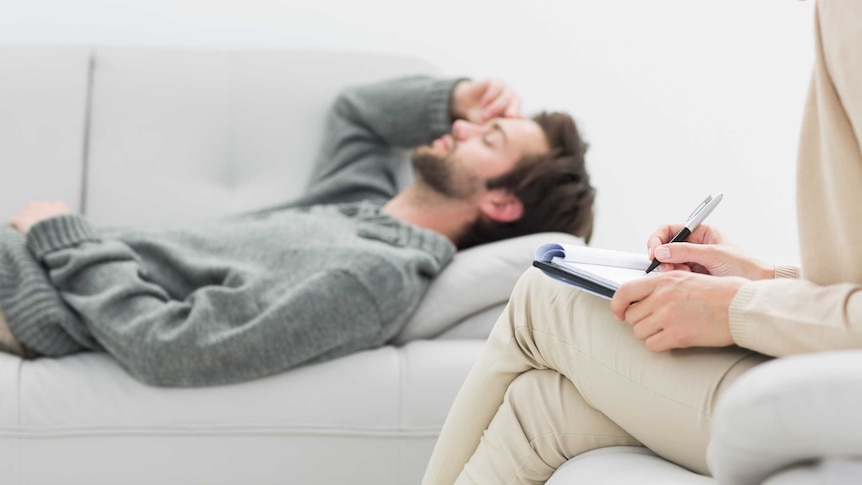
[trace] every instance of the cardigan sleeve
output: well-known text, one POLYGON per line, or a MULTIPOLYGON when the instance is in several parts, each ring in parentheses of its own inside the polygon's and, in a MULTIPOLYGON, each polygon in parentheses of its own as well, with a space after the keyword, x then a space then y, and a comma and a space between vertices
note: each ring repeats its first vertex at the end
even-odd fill
POLYGON ((740 346, 776 357, 808 352, 856 348, 862 348, 862 286, 850 283, 821 286, 805 280, 780 278, 773 280, 752 281, 741 288, 730 305, 730 329, 734 342, 740 346))
MULTIPOLYGON (((175 297, 148 279, 137 254, 124 241, 97 238, 82 217, 69 215, 48 219, 33 226, 28 236, 28 246, 46 268, 51 282, 69 306, 77 312, 92 335, 131 375, 146 383, 164 386, 208 386, 249 380, 280 372, 305 363, 333 357, 382 344, 392 331, 387 320, 389 310, 381 307, 387 295, 379 295, 379 288, 369 288, 365 266, 352 270, 340 267, 325 268, 304 278, 301 285, 283 285, 277 274, 246 274, 229 270, 211 275, 212 282, 196 289, 183 299, 175 297)), ((374 284, 383 289, 414 287, 405 278, 416 275, 398 271, 398 265, 378 264, 372 261, 365 265, 374 267, 374 284)))
POLYGON ((397 193, 396 163, 401 159, 393 153, 393 148, 407 149, 430 142, 451 129, 450 104, 451 93, 458 79, 438 79, 422 76, 413 76, 347 88, 340 93, 328 115, 326 139, 317 160, 303 204, 345 202, 367 199, 387 200, 397 193))

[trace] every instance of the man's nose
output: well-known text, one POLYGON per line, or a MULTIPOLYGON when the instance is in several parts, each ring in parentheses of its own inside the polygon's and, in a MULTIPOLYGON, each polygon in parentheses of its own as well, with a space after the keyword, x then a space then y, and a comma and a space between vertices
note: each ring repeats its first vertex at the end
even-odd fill
POLYGON ((452 123, 452 135, 458 140, 464 140, 483 133, 484 129, 481 125, 476 124, 469 121, 459 119, 452 123))

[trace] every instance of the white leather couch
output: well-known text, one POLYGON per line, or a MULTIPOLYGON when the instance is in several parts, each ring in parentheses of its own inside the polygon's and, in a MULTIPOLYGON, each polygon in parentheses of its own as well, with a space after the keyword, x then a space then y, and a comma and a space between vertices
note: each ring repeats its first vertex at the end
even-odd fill
MULTIPOLYGON (((130 378, 107 355, 91 353, 31 361, 0 354, 0 484, 36 484, 405 484, 419 481, 451 402, 519 275, 529 267, 535 247, 552 239, 578 240, 560 233, 519 238, 462 252, 434 282, 422 304, 392 345, 239 385, 197 389, 166 389, 146 386, 130 378)), ((323 135, 326 111, 344 85, 438 70, 428 63, 406 57, 319 52, 174 50, 61 46, 5 46, 0 51, 0 216, 6 220, 31 199, 63 200, 98 225, 142 225, 238 213, 290 200, 303 191, 323 135)))
MULTIPOLYGON (((0 354, 0 483, 7 484, 398 484, 418 484, 449 406, 519 274, 529 266, 533 250, 542 242, 576 239, 561 234, 540 234, 462 251, 432 286, 412 320, 391 345, 249 383, 200 389, 167 389, 146 386, 127 376, 107 355, 90 353, 31 362, 0 354)), ((322 137, 325 112, 341 86, 404 74, 437 72, 428 62, 398 56, 297 51, 214 51, 65 46, 3 46, 0 53, 0 215, 6 219, 31 199, 61 199, 100 225, 130 225, 183 220, 240 212, 287 200, 301 192, 322 137)), ((833 395, 806 392, 824 381, 819 377, 841 368, 843 379, 862 383, 862 356, 849 352, 798 365, 809 378, 801 381, 777 362, 735 387, 717 419, 716 473, 728 484, 756 483, 773 474, 775 484, 799 483, 781 477, 858 473, 860 419, 847 410, 839 426, 827 410, 810 420, 782 421, 769 411, 792 400, 801 411, 818 404, 833 410, 833 395), (777 468, 804 462, 786 474, 774 475, 777 468), (788 443, 786 432, 800 445, 787 455, 788 443), (819 465, 802 461, 835 456, 819 465)), ((679 468, 640 448, 618 447, 590 452, 571 460, 551 478, 550 484, 708 483, 715 481, 679 468)), ((834 385, 843 392, 836 399, 860 409, 862 387, 834 385)))

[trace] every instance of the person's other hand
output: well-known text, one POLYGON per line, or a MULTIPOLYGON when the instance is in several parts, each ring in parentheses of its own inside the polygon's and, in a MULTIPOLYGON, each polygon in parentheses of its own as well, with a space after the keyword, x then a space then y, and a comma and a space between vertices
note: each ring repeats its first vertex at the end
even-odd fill
POLYGON ((660 267, 662 271, 680 270, 722 276, 740 276, 751 280, 768 279, 774 278, 774 268, 746 254, 728 242, 718 230, 710 226, 701 223, 684 242, 668 243, 683 226, 679 225, 665 225, 656 230, 649 239, 647 244, 650 259, 656 258, 663 263, 660 267))
POLYGON ((524 117, 521 111, 521 98, 509 85, 498 79, 484 79, 482 80, 465 80, 457 83, 452 93, 451 112, 453 119, 464 119, 477 124, 482 124, 493 118, 499 117, 518 118, 524 117))
POLYGON ((646 348, 654 352, 661 352, 673 349, 692 347, 721 347, 733 344, 729 326, 729 306, 737 292, 748 280, 737 277, 719 277, 680 271, 674 271, 623 283, 616 292, 611 302, 611 309, 615 317, 632 325, 634 336, 645 342, 646 348))
POLYGON ((57 201, 55 202, 37 201, 29 204, 15 216, 11 219, 11 226, 17 230, 26 234, 32 226, 41 221, 47 219, 57 216, 72 213, 65 203, 57 201))

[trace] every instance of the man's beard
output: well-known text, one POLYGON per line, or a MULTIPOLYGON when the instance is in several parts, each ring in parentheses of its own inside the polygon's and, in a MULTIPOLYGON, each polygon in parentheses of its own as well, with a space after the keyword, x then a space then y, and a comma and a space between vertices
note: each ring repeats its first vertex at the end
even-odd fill
POLYGON ((413 153, 412 162, 417 181, 441 195, 455 199, 467 199, 475 194, 479 185, 478 179, 474 176, 457 172, 450 164, 448 159, 441 158, 431 153, 418 150, 413 153))

